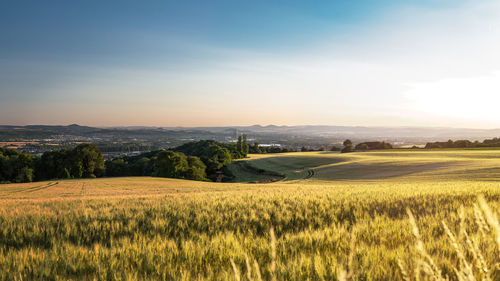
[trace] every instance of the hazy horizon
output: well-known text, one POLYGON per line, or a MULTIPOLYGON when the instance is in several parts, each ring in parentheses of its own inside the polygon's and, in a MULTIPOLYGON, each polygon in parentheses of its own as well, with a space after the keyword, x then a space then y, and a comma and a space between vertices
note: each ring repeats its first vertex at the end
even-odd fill
POLYGON ((52 124, 36 123, 30 124, 0 124, 0 126, 18 126, 22 127, 25 126, 65 126, 76 125, 85 127, 108 128, 130 128, 134 127, 165 128, 184 128, 188 129, 193 128, 219 128, 254 127, 252 126, 268 127, 272 126, 279 127, 330 127, 363 128, 406 129, 436 129, 465 130, 500 130, 500 127, 463 127, 441 126, 409 126, 405 125, 395 126, 381 126, 353 125, 331 124, 295 124, 291 125, 287 124, 245 124, 241 125, 235 124, 204 126, 193 126, 171 125, 167 126, 157 125, 107 125, 95 125, 72 123, 56 123, 52 124))
POLYGON ((38 1, 6 1, 0 8, 0 35, 4 42, 0 46, 0 124, 11 125, 40 124, 77 124, 89 126, 157 126, 168 127, 247 126, 263 124, 400 127, 500 128, 500 51, 500 3, 492 0, 367 1, 322 1, 312 4, 308 1, 276 2, 259 1, 245 2, 223 1, 151 1, 147 2, 127 1, 53 1, 51 5, 38 1))

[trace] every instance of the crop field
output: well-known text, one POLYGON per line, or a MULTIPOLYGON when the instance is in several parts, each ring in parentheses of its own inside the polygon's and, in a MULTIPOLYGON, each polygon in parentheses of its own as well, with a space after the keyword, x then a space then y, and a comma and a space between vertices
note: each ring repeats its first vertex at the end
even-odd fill
POLYGON ((500 150, 423 150, 419 151, 389 151, 342 154, 330 152, 315 152, 257 155, 231 164, 230 169, 236 177, 232 183, 217 183, 145 177, 57 180, 24 184, 0 184, 0 280, 356 280, 500 280, 500 227, 497 220, 500 207, 500 150))
MULTIPOLYGON (((266 170, 278 172, 284 176, 285 181, 298 180, 309 178, 313 181, 380 179, 387 180, 394 179, 398 181, 405 180, 429 180, 433 181, 437 179, 450 180, 495 180, 500 179, 500 151, 494 150, 433 150, 411 151, 394 151, 355 153, 342 154, 335 152, 315 152, 260 155, 256 155, 245 161, 247 165, 266 170)), ((240 169, 234 169, 233 172, 237 175, 237 179, 247 179, 242 170, 242 177, 239 173, 240 169)))

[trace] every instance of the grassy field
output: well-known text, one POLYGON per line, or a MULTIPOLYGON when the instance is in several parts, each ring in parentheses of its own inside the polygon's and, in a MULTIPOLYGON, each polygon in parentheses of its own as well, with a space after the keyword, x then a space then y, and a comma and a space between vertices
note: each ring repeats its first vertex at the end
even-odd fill
POLYGON ((0 185, 0 280, 372 280, 437 280, 441 277, 453 280, 500 280, 500 228, 495 221, 500 205, 500 151, 492 150, 441 151, 393 151, 341 154, 329 152, 292 153, 276 155, 256 155, 242 163, 235 163, 230 167, 239 182, 231 183, 211 183, 147 177, 55 181, 0 185), (245 183, 274 179, 281 180, 273 183, 245 183), (478 201, 478 196, 483 196, 486 202, 478 201))
MULTIPOLYGON (((310 181, 366 180, 370 179, 387 181, 393 179, 397 181, 473 180, 479 180, 483 181, 500 179, 500 151, 494 150, 438 150, 434 151, 426 150, 407 151, 390 151, 355 153, 342 154, 335 152, 317 152, 258 155, 253 156, 244 161, 248 165, 270 171, 274 171, 283 174, 286 181, 310 179, 310 181)), ((232 168, 238 179, 248 180, 249 176, 244 173, 240 174, 240 169, 232 168)))

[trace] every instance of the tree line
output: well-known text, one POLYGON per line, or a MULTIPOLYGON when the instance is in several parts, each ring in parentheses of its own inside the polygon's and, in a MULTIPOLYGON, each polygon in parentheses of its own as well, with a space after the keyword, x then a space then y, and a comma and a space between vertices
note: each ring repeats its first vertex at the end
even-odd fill
POLYGON ((32 155, 12 149, 0 148, 0 183, 13 183, 39 181, 55 179, 67 179, 128 176, 152 176, 199 180, 216 180, 218 172, 222 172, 226 179, 231 179, 233 176, 227 166, 233 159, 245 158, 250 153, 281 153, 294 151, 285 147, 271 146, 261 147, 259 143, 248 144, 246 135, 240 135, 236 143, 220 143, 213 140, 202 140, 184 144, 170 150, 159 150, 148 152, 135 156, 125 156, 105 161, 101 151, 96 144, 81 144, 71 149, 67 148, 44 152, 41 157, 32 155))
POLYGON ((34 177, 34 164, 33 157, 27 154, 16 150, 4 148, 0 147, 0 183, 17 182, 29 182, 33 181, 34 177))
POLYGON ((72 149, 62 149, 46 152, 40 157, 10 149, 0 148, 0 183, 40 181, 54 179, 65 179, 126 176, 152 176, 199 180, 215 180, 218 171, 227 172, 226 166, 234 159, 246 157, 250 149, 245 134, 239 138, 238 143, 232 144, 219 143, 212 140, 203 140, 184 144, 170 150, 160 150, 144 153, 137 156, 125 156, 111 160, 105 161, 99 148, 94 144, 81 144, 72 149))
MULTIPOLYGON (((44 152, 41 157, 35 156, 16 150, 1 148, 0 153, 0 182, 26 182, 56 179, 113 176, 135 176, 168 175, 172 177, 191 179, 215 179, 215 175, 218 170, 222 170, 230 178, 230 173, 226 166, 233 159, 245 158, 249 153, 258 154, 291 152, 295 150, 286 147, 272 146, 261 146, 257 141, 249 146, 246 135, 240 135, 236 143, 220 143, 210 140, 187 143, 171 150, 185 155, 168 155, 163 154, 157 159, 161 150, 143 153, 138 156, 125 156, 108 161, 104 161, 102 155, 103 148, 101 143, 89 144, 82 144, 72 149, 70 145, 61 149, 44 152), (161 164, 156 162, 162 161, 170 164, 177 163, 182 168, 177 168, 175 173, 160 171, 161 164), (205 175, 200 171, 204 170, 198 161, 194 157, 198 157, 205 166, 205 175), (165 162, 165 158, 171 159, 173 162, 165 162), (176 162, 172 159, 181 159, 176 162)), ((103 151, 114 150, 115 146, 105 146, 103 151)))
MULTIPOLYGON (((241 152, 239 155, 233 155, 234 153, 232 152, 233 158, 238 160, 238 158, 233 156, 240 156, 239 158, 244 158, 249 154, 259 154, 274 153, 278 153, 295 152, 295 150, 291 149, 292 148, 270 145, 272 146, 261 146, 259 142, 255 141, 251 146, 247 142, 247 137, 244 133, 242 136, 238 137, 238 140, 234 149, 241 152)), ((229 147, 233 146, 230 144, 223 144, 229 147)), ((229 149, 232 151, 234 150, 233 149, 229 149)))
POLYGON ((431 142, 427 143, 425 147, 426 149, 437 148, 469 148, 492 147, 500 147, 500 138, 493 138, 491 139, 486 139, 482 142, 477 141, 477 140, 473 142, 468 140, 457 140, 455 141, 451 140, 451 139, 445 142, 431 142))
MULTIPOLYGON (((364 142, 360 143, 355 146, 353 144, 351 140, 348 139, 343 142, 344 147, 340 150, 342 153, 346 153, 358 151, 378 150, 381 149, 391 149, 393 148, 391 144, 389 143, 376 141, 370 142, 364 142)), ((339 149, 335 147, 331 149, 333 150, 331 151, 336 151, 339 149)))
POLYGON ((63 149, 46 152, 40 157, 10 149, 0 148, 0 183, 38 181, 59 178, 86 178, 101 177, 105 175, 105 170, 104 159, 100 150, 94 144, 81 144, 72 149, 63 149))

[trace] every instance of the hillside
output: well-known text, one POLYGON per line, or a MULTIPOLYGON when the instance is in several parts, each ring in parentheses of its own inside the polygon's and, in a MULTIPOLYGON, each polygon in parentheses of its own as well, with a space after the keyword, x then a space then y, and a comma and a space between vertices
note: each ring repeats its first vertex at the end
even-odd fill
POLYGON ((420 181, 453 180, 500 180, 500 150, 429 150, 415 151, 401 150, 397 151, 363 152, 342 154, 335 152, 308 152, 276 154, 251 155, 250 158, 233 162, 231 168, 236 177, 236 181, 248 181, 271 178, 287 181, 308 179, 299 183, 315 181, 379 179, 384 181, 393 180, 416 180, 420 181), (243 169, 246 165, 255 169, 243 169), (259 169, 272 173, 258 172, 259 169), (282 173, 282 177, 273 175, 282 173))
MULTIPOLYGON (((497 213, 500 207, 500 151, 472 151, 333 153, 295 153, 279 155, 260 155, 250 158, 247 163, 257 169, 282 173, 283 177, 279 182, 262 184, 236 183, 215 183, 144 177, 53 181, 24 184, 7 184, 0 187, 0 280, 10 280, 13 275, 26 280, 127 280, 237 280, 234 269, 241 273, 241 280, 248 280, 247 273, 257 281, 257 269, 265 280, 316 280, 337 280, 345 268, 358 280, 403 280, 405 272, 420 275, 425 281, 426 272, 418 265, 422 258, 407 210, 414 214, 423 244, 442 275, 457 281, 454 269, 462 267, 442 221, 455 233, 458 245, 466 251, 470 248, 459 231, 465 230, 475 242, 491 280, 499 280, 500 271, 494 267, 500 254, 494 226, 487 227, 486 211, 476 206, 478 194, 484 196, 489 206, 497 213), (486 228, 480 230, 475 222, 482 218, 486 228)), ((474 267, 472 271, 475 276, 484 276, 482 269, 474 267)), ((472 254, 464 258, 472 265, 477 261, 472 254)), ((244 174, 246 180, 252 175, 244 174)))

